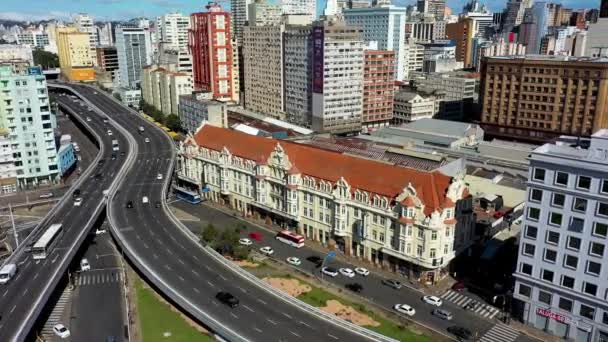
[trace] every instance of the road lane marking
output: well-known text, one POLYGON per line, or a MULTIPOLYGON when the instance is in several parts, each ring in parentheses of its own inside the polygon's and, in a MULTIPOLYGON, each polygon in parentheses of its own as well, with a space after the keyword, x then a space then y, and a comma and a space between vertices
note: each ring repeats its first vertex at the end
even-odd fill
POLYGON ((220 274, 219 273, 219 277, 224 280, 227 280, 227 278, 220 274))
POLYGON ((234 317, 236 319, 238 319, 238 316, 231 312, 230 315, 234 317))
POLYGON ((153 257, 156 259, 158 259, 158 255, 157 254, 153 254, 153 257))
POLYGON ((184 261, 180 260, 182 259, 177 259, 179 263, 182 263, 180 264, 185 265, 184 261))
POLYGON ((266 302, 260 299, 257 299, 257 301, 265 305, 268 304, 266 302))
POLYGON ((197 271, 193 270, 190 271, 197 276, 201 276, 200 275, 197 271))
POLYGON ((269 319, 266 319, 268 322, 274 325, 277 325, 277 323, 269 319))
POLYGON ((327 334, 328 336, 336 340, 338 340, 338 337, 335 336, 330 334, 327 334))
POLYGON ((291 317, 290 315, 286 313, 282 313, 283 315, 290 319, 292 319, 292 315, 291 317))
POLYGON ((241 290, 243 293, 247 293, 247 291, 243 288, 239 286, 236 287, 241 290))
POLYGON ((22 295, 23 296, 24 296, 29 292, 29 288, 26 288, 22 295))
POLYGON ((171 250, 167 248, 167 252, 171 255, 174 255, 172 251, 171 250))
POLYGON ((291 334, 298 337, 299 338, 300 338, 302 337, 298 334, 292 331, 290 331, 291 334))
POLYGON ((170 271, 171 269, 171 267, 167 264, 166 263, 165 268, 170 271))
POLYGON ((182 276, 178 276, 178 277, 183 283, 185 280, 182 276))
POLYGON ((215 286, 212 282, 208 281, 207 282, 211 287, 215 287, 215 286))
POLYGON ((255 311, 246 305, 242 305, 242 307, 243 307, 251 312, 255 312, 255 311))
POLYGON ((38 277, 39 273, 37 272, 34 276, 33 278, 34 280, 38 277))
POLYGON ((299 323, 306 326, 310 328, 311 326, 308 324, 302 321, 299 322, 299 323))
POLYGON ((219 304, 212 300, 211 302, 216 306, 220 305, 219 304))
POLYGON ((8 289, 3 293, 2 297, 5 297, 7 295, 8 291, 8 289))
POLYGON ((200 294, 200 292, 197 288, 193 288, 196 293, 200 294))
POLYGON ((10 313, 14 313, 12 312, 16 309, 16 305, 15 305, 11 308, 10 313))
POLYGON ((209 271, 211 271, 211 268, 207 265, 205 265, 205 268, 209 271))
POLYGON ((143 245, 147 250, 149 248, 147 244, 145 243, 143 243, 143 245))
POLYGON ((253 328, 253 329, 258 332, 260 333, 264 332, 262 330, 256 327, 253 328))

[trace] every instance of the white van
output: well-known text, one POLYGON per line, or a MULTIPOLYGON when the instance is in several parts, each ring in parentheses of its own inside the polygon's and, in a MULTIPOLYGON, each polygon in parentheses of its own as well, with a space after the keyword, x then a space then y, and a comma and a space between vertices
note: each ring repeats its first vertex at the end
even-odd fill
POLYGON ((142 133, 144 132, 144 127, 143 126, 139 126, 139 132, 142 133))
POLYGON ((0 284, 5 284, 9 282, 11 278, 15 275, 17 271, 17 267, 16 264, 11 263, 4 266, 0 271, 0 284))

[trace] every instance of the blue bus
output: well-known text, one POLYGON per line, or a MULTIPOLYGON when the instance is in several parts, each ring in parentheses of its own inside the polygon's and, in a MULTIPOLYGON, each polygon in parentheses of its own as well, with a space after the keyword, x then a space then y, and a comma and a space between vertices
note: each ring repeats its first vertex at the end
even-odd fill
POLYGON ((178 187, 174 187, 174 190, 176 197, 182 200, 193 204, 197 204, 201 202, 202 200, 199 194, 195 193, 197 192, 190 191, 184 188, 178 187))

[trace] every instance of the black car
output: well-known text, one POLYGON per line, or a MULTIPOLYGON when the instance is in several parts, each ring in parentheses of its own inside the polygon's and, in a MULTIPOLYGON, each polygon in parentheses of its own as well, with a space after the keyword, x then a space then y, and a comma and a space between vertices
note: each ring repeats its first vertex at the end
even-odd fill
POLYGON ((111 158, 111 160, 115 160, 117 158, 116 153, 112 153, 111 158))
POLYGON ((218 292, 216 295, 216 299, 224 304, 225 304, 233 308, 239 305, 239 300, 229 292, 225 292, 221 291, 223 292, 218 292))
POLYGON ((123 151, 121 151, 120 154, 121 156, 125 156, 125 152, 123 151))
POLYGON ((126 208, 133 208, 133 203, 132 201, 128 201, 126 205, 126 208))
POLYGON ((466 328, 459 326, 452 326, 447 328, 447 331, 461 340, 468 340, 472 338, 472 335, 471 331, 466 328))
POLYGON ((73 193, 73 198, 75 199, 79 197, 80 197, 81 193, 80 189, 75 189, 73 193))
POLYGON ((99 173, 98 172, 95 176, 95 179, 99 180, 103 179, 103 174, 99 173))
POLYGON ((317 256, 310 256, 305 259, 307 260, 315 264, 316 264, 317 267, 320 267, 322 263, 323 259, 321 257, 317 256))
POLYGON ((357 283, 349 283, 345 285, 346 288, 354 292, 359 293, 363 290, 363 286, 361 284, 357 283))
POLYGON ((157 201, 156 203, 155 201, 155 206, 156 208, 160 208, 161 206, 161 202, 157 201))
POLYGON ((403 286, 402 285, 399 281, 391 279, 383 279, 382 282, 385 285, 391 287, 395 289, 399 289, 403 286))
POLYGON ((104 164, 104 159, 100 159, 98 162, 98 166, 99 164, 100 166, 104 164))

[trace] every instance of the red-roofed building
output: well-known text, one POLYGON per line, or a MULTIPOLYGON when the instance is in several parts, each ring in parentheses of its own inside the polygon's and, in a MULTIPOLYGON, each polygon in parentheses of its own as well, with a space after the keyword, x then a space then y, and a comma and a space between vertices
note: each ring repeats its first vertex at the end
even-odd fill
POLYGON ((188 137, 180 147, 178 162, 178 180, 180 184, 200 191, 207 199, 225 204, 252 216, 271 219, 281 226, 295 230, 309 238, 327 244, 332 240, 346 253, 404 272, 419 273, 423 280, 433 282, 443 275, 443 271, 456 254, 468 247, 473 238, 474 226, 471 198, 462 179, 451 178, 438 172, 425 172, 329 151, 301 144, 249 135, 227 129, 205 125, 193 136, 188 137))

